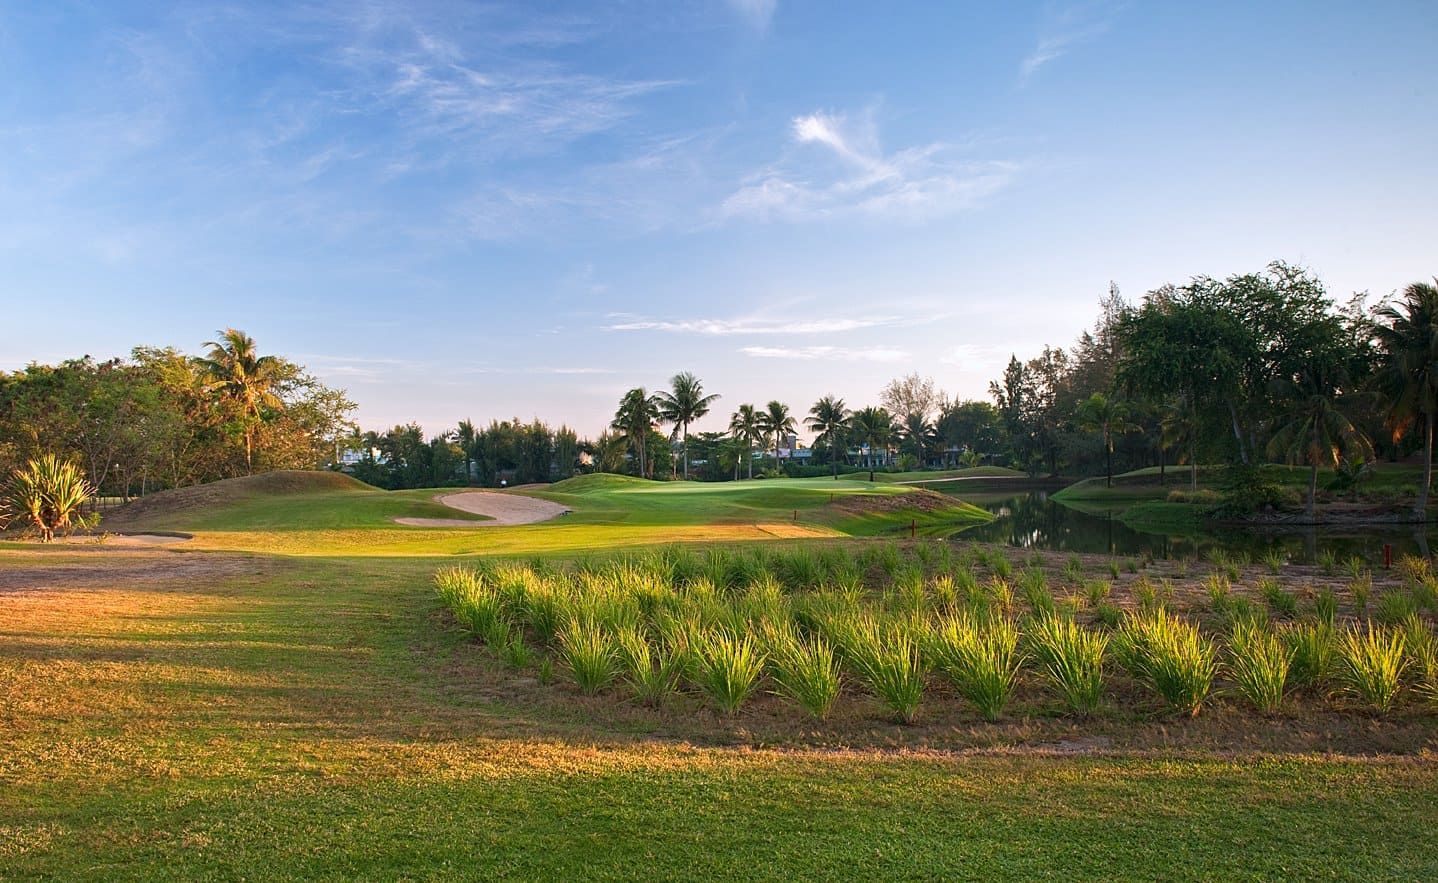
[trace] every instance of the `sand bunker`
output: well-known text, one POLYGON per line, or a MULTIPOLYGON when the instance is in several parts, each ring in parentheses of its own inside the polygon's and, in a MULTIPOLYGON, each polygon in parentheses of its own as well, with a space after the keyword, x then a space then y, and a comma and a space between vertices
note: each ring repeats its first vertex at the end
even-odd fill
POLYGON ((139 547, 160 546, 184 543, 191 539, 189 535, 167 534, 135 533, 120 534, 114 533, 93 534, 81 534, 57 537, 52 541, 58 544, 81 545, 95 545, 115 547, 139 547))
POLYGON ((483 521, 434 518, 396 518, 395 522, 409 526, 432 527, 460 527, 473 528, 538 523, 566 514, 572 510, 557 503, 523 495, 482 491, 468 491, 436 497, 437 501, 454 509, 486 516, 493 520, 483 521))

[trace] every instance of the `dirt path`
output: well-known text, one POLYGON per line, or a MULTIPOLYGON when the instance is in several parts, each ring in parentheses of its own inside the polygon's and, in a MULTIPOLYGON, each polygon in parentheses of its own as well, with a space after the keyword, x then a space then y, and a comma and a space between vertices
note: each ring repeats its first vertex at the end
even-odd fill
POLYGON ((437 501, 452 508, 471 513, 487 516, 493 520, 481 521, 455 519, 402 517, 394 519, 398 523, 410 526, 435 527, 483 527, 528 524, 546 521, 568 513, 570 509, 558 503, 518 494, 483 491, 468 491, 435 497, 437 501))

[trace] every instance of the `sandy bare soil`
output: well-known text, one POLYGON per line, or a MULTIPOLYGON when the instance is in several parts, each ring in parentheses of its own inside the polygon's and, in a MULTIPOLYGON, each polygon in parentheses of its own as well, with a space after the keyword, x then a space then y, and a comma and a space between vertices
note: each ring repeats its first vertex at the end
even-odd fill
POLYGON ((523 495, 483 491, 469 491, 436 497, 437 501, 452 508, 489 517, 490 521, 428 518, 395 518, 396 523, 411 526, 436 527, 482 527, 527 524, 545 521, 570 512, 568 508, 553 502, 523 495))

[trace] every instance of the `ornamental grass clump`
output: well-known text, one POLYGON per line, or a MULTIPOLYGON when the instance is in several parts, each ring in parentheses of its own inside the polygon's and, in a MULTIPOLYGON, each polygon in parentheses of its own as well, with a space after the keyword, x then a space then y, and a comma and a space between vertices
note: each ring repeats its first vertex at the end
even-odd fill
POLYGON ((1321 621, 1296 625, 1284 631, 1284 640, 1290 652, 1289 684, 1295 688, 1320 688, 1328 683, 1335 669, 1337 654, 1337 634, 1332 623, 1321 621))
POLYGON ((860 613, 831 623, 830 635, 842 651, 844 659, 863 684, 888 710, 899 722, 910 723, 916 718, 926 684, 928 667, 920 646, 909 631, 898 623, 881 621, 870 613, 860 613))
POLYGON ((764 669, 764 653, 755 640, 747 635, 738 636, 722 631, 708 634, 699 647, 698 684, 719 710, 725 714, 734 714, 756 689, 764 669))
POLYGON ((1162 609, 1128 615, 1116 634, 1114 644, 1116 657, 1134 679, 1155 692, 1176 710, 1196 717, 1210 692, 1217 667, 1215 648, 1211 642, 1200 635, 1196 626, 1162 609))
POLYGON ((1336 624, 1337 614, 1337 596, 1331 588, 1325 587, 1316 594, 1314 600, 1314 610, 1317 620, 1330 626, 1336 624))
POLYGON ((1104 634, 1084 628, 1072 621, 1055 618, 1047 618, 1031 623, 1026 634, 1029 655, 1046 682, 1064 701, 1071 712, 1083 716, 1093 713, 1101 703, 1104 689, 1103 666, 1109 638, 1104 634))
POLYGON ((1233 629, 1228 641, 1228 668, 1233 681, 1241 694, 1261 713, 1272 714, 1280 708, 1285 694, 1293 653, 1291 649, 1272 631, 1260 625, 1241 623, 1233 629))
POLYGON ((443 569, 436 574, 436 588, 443 601, 461 625, 496 650, 501 649, 509 636, 509 625, 505 615, 503 598, 495 584, 474 570, 456 567, 443 569))
POLYGON ((1020 587, 1033 615, 1040 618, 1054 616, 1056 609, 1055 599, 1049 587, 1044 572, 1037 568, 1030 568, 1023 571, 1019 577, 1020 587))
POLYGON ((1419 606, 1409 590, 1388 591, 1380 596, 1374 610, 1373 619, 1379 623, 1390 626, 1399 626, 1418 614, 1419 606))
POLYGON ((590 696, 608 687, 616 678, 620 668, 618 654, 612 638, 595 622, 571 622, 559 633, 559 646, 560 654, 582 692, 590 696))
POLYGON ((1258 592, 1273 613, 1284 618, 1291 618, 1296 615, 1298 606, 1297 597, 1291 593, 1283 589, 1277 580, 1265 577, 1258 581, 1258 592))
POLYGON ((768 668, 771 679, 777 688, 775 692, 796 702, 808 715, 817 720, 826 719, 841 690, 840 666, 832 644, 820 635, 806 639, 790 628, 770 628, 765 634, 768 668))
POLYGON ((961 696, 976 706, 986 720, 995 721, 999 719, 1011 696, 1019 672, 1022 656, 1018 649, 1019 631, 1013 620, 998 617, 984 623, 967 616, 945 617, 931 630, 928 640, 928 654, 937 668, 952 682, 961 696))
POLYGON ((639 626, 629 626, 615 633, 615 647, 625 679, 639 702, 657 707, 677 691, 683 674, 684 660, 665 643, 652 643, 648 634, 639 626))
POLYGON ((1396 629, 1375 627, 1371 624, 1363 628, 1354 627, 1344 632, 1338 644, 1339 680, 1347 692, 1371 710, 1381 714, 1387 713, 1395 705, 1403 684, 1403 675, 1408 663, 1403 632, 1396 629))

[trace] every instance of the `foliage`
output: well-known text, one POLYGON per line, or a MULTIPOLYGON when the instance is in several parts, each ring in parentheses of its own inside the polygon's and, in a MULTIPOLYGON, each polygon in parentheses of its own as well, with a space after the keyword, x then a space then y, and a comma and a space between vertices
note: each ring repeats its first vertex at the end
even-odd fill
POLYGON ((1242 695, 1260 712, 1270 714, 1278 710, 1283 700, 1294 652, 1275 634, 1263 626, 1249 623, 1238 623, 1230 633, 1228 668, 1232 679, 1242 695))
POLYGON ((1369 708, 1381 714, 1391 710, 1403 685, 1403 677, 1408 661, 1405 651, 1404 633, 1397 629, 1369 626, 1363 628, 1353 627, 1344 632, 1338 646, 1338 655, 1340 679, 1347 692, 1362 702, 1369 708))
POLYGON ((1202 637, 1195 626, 1162 609, 1128 615, 1115 637, 1115 652, 1120 662, 1136 680, 1154 690, 1175 709, 1194 716, 1198 714, 1210 690, 1217 668, 1215 647, 1202 637))
POLYGON ((930 633, 927 651, 936 668, 947 676, 961 695, 976 706, 986 720, 993 721, 1000 719, 1011 695, 1023 657, 1019 650, 1019 632, 1013 621, 1006 618, 993 618, 983 622, 963 614, 942 618, 930 633))
POLYGON ((63 533, 73 526, 86 526, 97 518, 86 516, 82 508, 95 494, 94 488, 75 464, 47 453, 13 472, 8 483, 0 489, 0 531, 18 525, 38 532, 42 542, 50 542, 57 533, 63 533))
POLYGON ((1051 688, 1061 696, 1070 711, 1081 716, 1090 714, 1097 710, 1102 700, 1104 688, 1103 665, 1109 638, 1104 634, 1083 628, 1072 621, 1055 617, 1043 617, 1031 623, 1027 631, 1028 653, 1051 688))

